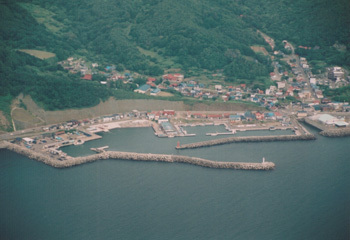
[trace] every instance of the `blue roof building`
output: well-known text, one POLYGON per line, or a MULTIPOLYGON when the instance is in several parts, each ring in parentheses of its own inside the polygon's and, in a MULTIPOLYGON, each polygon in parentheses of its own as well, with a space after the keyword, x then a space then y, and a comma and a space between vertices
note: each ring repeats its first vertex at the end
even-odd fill
POLYGON ((150 85, 146 84, 143 85, 138 88, 139 89, 134 90, 134 92, 142 93, 143 94, 150 90, 150 85))

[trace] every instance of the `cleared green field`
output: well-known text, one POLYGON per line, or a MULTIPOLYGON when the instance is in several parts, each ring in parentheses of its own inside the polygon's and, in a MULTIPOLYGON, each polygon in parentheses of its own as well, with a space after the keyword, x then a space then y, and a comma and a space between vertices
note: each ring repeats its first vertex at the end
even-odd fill
POLYGON ((254 52, 259 53, 259 52, 262 53, 267 56, 268 54, 269 56, 269 54, 265 48, 266 47, 260 46, 252 46, 250 47, 254 52))
POLYGON ((23 7, 25 9, 35 18, 38 23, 43 24, 44 24, 47 29, 52 32, 56 34, 59 34, 60 30, 62 30, 65 26, 64 24, 54 19, 55 13, 52 12, 37 5, 29 3, 19 3, 19 5, 23 7))
POLYGON ((178 68, 181 66, 174 62, 174 59, 170 57, 166 58, 160 55, 156 52, 144 49, 140 47, 137 47, 140 52, 146 56, 148 56, 157 59, 158 63, 162 65, 165 68, 178 68))
POLYGON ((25 49, 20 49, 17 51, 20 51, 28 54, 43 60, 46 59, 51 58, 57 56, 53 53, 44 51, 37 50, 25 49))

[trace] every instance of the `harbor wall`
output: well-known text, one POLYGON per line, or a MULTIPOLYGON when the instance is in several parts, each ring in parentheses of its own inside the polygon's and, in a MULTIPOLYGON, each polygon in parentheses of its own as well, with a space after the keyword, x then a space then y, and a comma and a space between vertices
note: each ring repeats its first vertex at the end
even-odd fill
POLYGON ((180 163, 185 163, 203 167, 222 169, 230 169, 253 170, 271 170, 275 168, 275 164, 271 162, 257 163, 231 162, 219 162, 193 157, 178 155, 155 154, 147 153, 149 154, 141 153, 126 152, 112 151, 107 151, 100 153, 92 155, 81 157, 70 158, 66 160, 62 161, 54 159, 49 156, 42 153, 35 152, 22 146, 3 141, 5 142, 0 143, 0 149, 7 149, 27 157, 57 168, 63 168, 70 167, 82 164, 99 160, 110 159, 130 160, 137 161, 153 161, 157 162, 180 163))
POLYGON ((320 130, 319 134, 326 137, 345 137, 350 136, 350 127, 340 128, 333 127, 328 127, 316 121, 306 118, 304 119, 305 123, 306 123, 320 130))
POLYGON ((290 135, 268 136, 255 136, 237 137, 233 137, 218 139, 200 142, 187 144, 183 144, 179 146, 176 147, 176 149, 190 149, 194 148, 207 147, 217 145, 233 143, 246 142, 263 142, 282 141, 286 141, 307 140, 315 140, 316 138, 314 135, 310 134, 305 134, 303 135, 290 135))
POLYGON ((334 129, 325 130, 320 132, 320 135, 328 137, 345 137, 350 136, 350 128, 346 127, 348 128, 334 129))

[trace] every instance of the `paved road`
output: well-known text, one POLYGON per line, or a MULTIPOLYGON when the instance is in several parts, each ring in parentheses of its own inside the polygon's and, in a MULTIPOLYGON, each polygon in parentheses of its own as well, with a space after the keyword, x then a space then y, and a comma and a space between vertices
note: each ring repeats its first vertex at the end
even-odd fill
POLYGON ((307 86, 304 86, 305 91, 306 90, 309 90, 312 95, 311 99, 308 100, 314 100, 315 97, 316 99, 316 94, 314 93, 309 80, 309 76, 305 71, 300 65, 300 58, 296 55, 295 54, 295 49, 293 45, 288 42, 286 42, 286 45, 290 46, 292 51, 292 53, 291 55, 287 55, 286 58, 289 61, 293 59, 294 60, 295 60, 297 70, 299 71, 302 76, 303 79, 306 80, 307 84, 307 86))

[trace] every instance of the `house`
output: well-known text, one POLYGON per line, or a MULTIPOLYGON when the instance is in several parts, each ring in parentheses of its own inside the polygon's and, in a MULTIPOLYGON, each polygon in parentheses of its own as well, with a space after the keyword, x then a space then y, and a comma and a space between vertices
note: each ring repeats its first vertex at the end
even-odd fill
POLYGON ((277 120, 282 120, 283 119, 283 115, 279 112, 276 112, 274 113, 277 120))
POLYGON ((334 107, 330 105, 320 105, 321 111, 324 112, 329 112, 335 109, 334 108, 334 107))
POLYGON ((307 112, 305 111, 298 111, 297 113, 297 117, 304 118, 302 117, 307 117, 307 112))
POLYGON ((173 81, 174 83, 174 81, 177 82, 182 82, 184 78, 184 75, 177 73, 175 74, 167 74, 162 76, 163 78, 163 80, 173 81))
POLYGON ((247 121, 252 121, 256 119, 255 113, 254 115, 251 111, 248 111, 244 113, 244 116, 247 121))
POLYGON ((259 112, 256 112, 255 115, 257 120, 261 120, 260 121, 264 120, 264 114, 259 112))
POLYGON ((274 112, 267 112, 269 113, 265 113, 264 116, 266 120, 276 120, 276 117, 274 112))
POLYGON ((328 78, 334 81, 338 79, 339 78, 343 78, 344 76, 344 72, 341 67, 334 67, 330 69, 328 73, 328 78))
POLYGON ((277 82, 278 89, 282 89, 286 87, 286 83, 284 82, 277 82))
POLYGON ((113 121, 113 116, 104 116, 103 118, 103 122, 108 122, 113 121))
POLYGON ((150 85, 145 84, 139 87, 139 88, 134 90, 134 92, 140 93, 144 94, 150 90, 150 85))
POLYGON ((22 138, 22 139, 25 143, 26 144, 31 144, 35 141, 33 139, 25 137, 26 138, 22 138))
POLYGON ((90 74, 86 74, 80 79, 87 80, 92 80, 92 75, 90 74))
POLYGON ((231 123, 240 122, 242 120, 242 116, 238 115, 231 115, 230 114, 229 119, 231 123))
POLYGON ((206 116, 210 119, 221 119, 223 117, 222 114, 209 114, 206 116))
POLYGON ((174 77, 178 80, 176 81, 181 82, 184 80, 184 75, 177 73, 175 75, 174 73, 174 77))
POLYGON ((147 81, 150 82, 155 82, 156 80, 156 78, 149 77, 148 79, 147 77, 147 81))
POLYGON ((215 90, 220 91, 222 90, 222 85, 215 85, 215 90))
POLYGON ((159 88, 155 88, 157 89, 152 90, 150 94, 150 95, 154 96, 158 95, 161 91, 159 88))
POLYGON ((192 116, 194 118, 206 118, 207 117, 206 114, 198 113, 193 113, 192 116))
POLYGON ((165 110, 162 112, 164 116, 174 116, 175 114, 175 110, 165 110))

